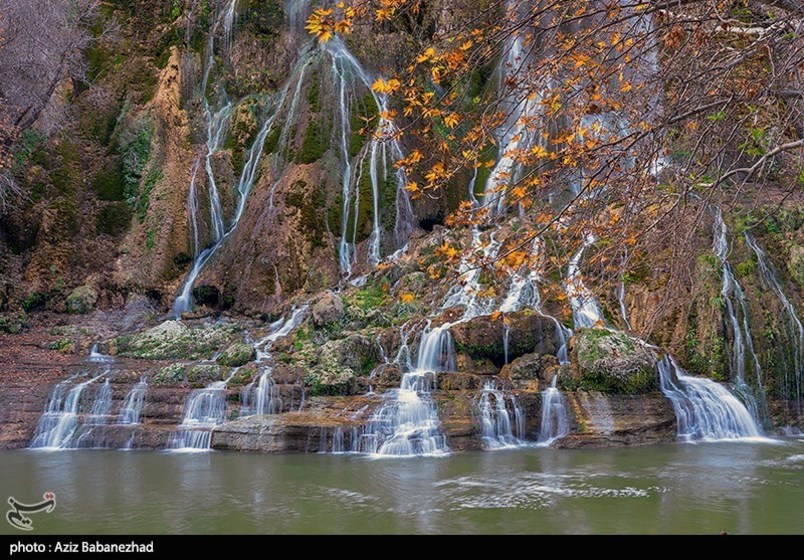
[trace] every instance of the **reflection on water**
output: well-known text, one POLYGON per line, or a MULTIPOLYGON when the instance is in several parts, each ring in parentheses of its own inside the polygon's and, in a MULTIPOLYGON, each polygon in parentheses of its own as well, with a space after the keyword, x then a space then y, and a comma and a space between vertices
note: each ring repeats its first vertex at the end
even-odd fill
POLYGON ((55 513, 37 518, 36 531, 67 533, 556 533, 720 533, 801 533, 800 504, 804 502, 804 442, 792 438, 781 444, 734 443, 668 446, 613 450, 569 450, 529 449, 458 455, 445 458, 374 461, 364 457, 345 455, 249 455, 217 452, 205 454, 103 451, 53 452, 16 451, 0 453, 0 500, 10 495, 29 500, 51 489, 59 498, 55 513))

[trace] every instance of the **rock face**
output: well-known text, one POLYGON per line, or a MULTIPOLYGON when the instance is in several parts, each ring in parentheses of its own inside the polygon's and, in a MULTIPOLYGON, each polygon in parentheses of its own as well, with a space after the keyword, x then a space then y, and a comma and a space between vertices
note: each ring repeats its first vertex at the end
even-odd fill
POLYGON ((309 373, 308 384, 312 385, 316 394, 323 395, 340 395, 351 394, 362 389, 358 382, 358 377, 367 375, 372 370, 379 360, 379 350, 375 342, 361 335, 352 335, 344 339, 327 341, 320 349, 314 364, 309 373))
POLYGON ((500 378, 509 380, 514 388, 537 391, 549 385, 554 377, 560 370, 557 357, 550 355, 541 355, 533 353, 522 356, 503 367, 500 373, 500 378))
POLYGON ((318 299, 312 307, 312 313, 314 324, 318 327, 323 327, 339 321, 343 317, 344 311, 344 304, 340 297, 330 290, 326 290, 318 299))
POLYGON ((614 395, 591 391, 564 393, 573 415, 573 432, 561 441, 558 446, 570 448, 583 447, 613 447, 631 445, 640 445, 675 442, 677 428, 674 412, 671 403, 659 393, 635 395, 614 395))
POLYGON ((657 389, 657 376, 654 356, 643 346, 639 344, 625 334, 601 329, 586 329, 579 332, 573 339, 572 350, 573 365, 572 372, 572 381, 577 388, 613 393, 632 394, 652 392, 657 389))
POLYGON ((87 314, 94 310, 98 300, 98 295, 94 288, 90 286, 80 286, 71 292, 66 301, 67 312, 75 314, 87 314))
POLYGON ((509 328, 508 337, 508 357, 509 361, 529 353, 546 354, 553 354, 557 352, 555 329, 553 321, 533 312, 518 312, 499 317, 495 321, 489 316, 477 317, 468 321, 456 324, 451 329, 457 352, 466 354, 473 358, 487 358, 499 366, 505 364, 505 354, 503 344, 506 322, 509 328))

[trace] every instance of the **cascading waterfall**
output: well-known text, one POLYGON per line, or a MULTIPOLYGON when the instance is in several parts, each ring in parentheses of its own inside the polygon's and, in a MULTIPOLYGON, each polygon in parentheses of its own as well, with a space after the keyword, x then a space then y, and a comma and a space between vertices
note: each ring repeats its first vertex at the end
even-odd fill
POLYGON ((498 389, 493 381, 487 381, 483 387, 478 404, 481 419, 482 441, 484 449, 497 449, 521 446, 524 438, 524 414, 513 395, 511 399, 511 405, 514 416, 514 422, 511 421, 511 415, 508 410, 504 393, 498 389))
MULTIPOLYGON (((395 135, 396 126, 388 117, 388 97, 372 90, 372 78, 339 38, 333 38, 324 48, 331 58, 331 72, 338 94, 339 150, 342 163, 341 191, 342 199, 341 236, 339 247, 339 261, 341 270, 346 277, 351 276, 356 257, 357 216, 361 202, 359 198, 359 188, 364 172, 364 160, 359 161, 357 171, 353 168, 350 150, 352 111, 352 97, 348 92, 356 87, 355 80, 369 91, 378 111, 378 122, 369 142, 367 155, 361 156, 367 158, 369 179, 372 191, 372 231, 368 240, 368 263, 375 267, 381 259, 382 227, 380 221, 380 188, 388 179, 389 157, 394 162, 404 157, 401 146, 395 135), (350 217, 354 217, 351 238, 348 229, 350 217)), ((399 248, 404 245, 413 229, 413 213, 407 189, 407 177, 404 168, 396 170, 396 222, 394 228, 394 247, 399 248)))
POLYGON ((236 368, 227 380, 214 382, 205 388, 192 391, 188 397, 185 406, 185 411, 182 422, 178 427, 178 431, 170 441, 169 446, 174 451, 206 451, 211 449, 212 430, 224 422, 226 413, 227 383, 236 372, 236 368))
MULTIPOLYGON (((196 188, 198 164, 194 164, 192 171, 188 204, 193 235, 195 256, 193 266, 185 279, 174 303, 173 312, 176 319, 192 308, 192 290, 196 280, 207 263, 237 227, 243 215, 248 197, 256 179, 267 138, 274 128, 278 116, 283 108, 292 84, 297 84, 290 106, 295 107, 307 67, 311 60, 309 43, 303 46, 290 78, 284 85, 267 110, 267 116, 247 153, 246 160, 237 185, 238 202, 231 224, 226 228, 212 166, 212 159, 224 143, 234 105, 227 99, 221 109, 213 114, 205 97, 204 104, 207 121, 207 152, 205 158, 205 168, 209 191, 212 244, 202 250, 199 244, 198 207, 196 188)), ((205 65, 204 86, 205 91, 210 68, 214 61, 214 48, 210 47, 205 65)), ((227 9, 225 18, 233 17, 235 0, 231 0, 231 10, 227 9)), ((214 30, 210 35, 209 41, 214 44, 214 30)), ((228 24, 231 30, 231 20, 228 24)))
POLYGON ((749 316, 747 301, 743 290, 736 278, 728 260, 729 246, 727 235, 727 228, 719 208, 712 205, 711 209, 714 219, 714 232, 713 249, 722 266, 722 279, 721 296, 723 300, 726 319, 731 326, 732 342, 730 360, 730 369, 736 390, 744 401, 755 420, 759 420, 759 405, 752 389, 746 381, 746 357, 748 357, 756 377, 757 390, 760 395, 760 402, 764 403, 764 394, 761 365, 753 344, 753 339, 748 320, 749 316), (741 318, 738 317, 738 305, 741 318))
POLYGON ((804 327, 793 305, 786 296, 773 266, 767 256, 747 230, 744 234, 746 243, 753 251, 757 258, 761 278, 765 286, 771 289, 781 304, 785 319, 785 325, 788 342, 792 347, 791 353, 792 359, 784 371, 785 395, 795 394, 796 400, 796 413, 800 418, 802 410, 802 371, 804 367, 804 327), (794 389, 790 391, 789 371, 792 371, 794 378, 794 389))
POLYGON ((354 441, 355 451, 382 456, 416 456, 425 455, 436 456, 448 453, 446 438, 439 430, 440 424, 436 407, 429 394, 435 385, 435 374, 444 371, 455 371, 455 357, 451 334, 445 325, 431 329, 429 325, 422 334, 415 368, 403 374, 400 389, 388 391, 384 396, 385 402, 369 420, 362 435, 354 441))
POLYGON ((147 390, 147 381, 144 377, 127 393, 117 421, 118 424, 129 425, 136 425, 140 423, 140 417, 147 390))
POLYGON ((709 379, 690 376, 668 355, 658 362, 661 390, 671 402, 677 418, 679 439, 686 441, 717 440, 761 437, 762 433, 748 409, 724 387, 709 379))
POLYGON ((269 327, 269 334, 254 344, 257 351, 257 363, 262 364, 262 371, 258 379, 247 386, 241 392, 242 416, 270 414, 276 414, 282 411, 282 402, 280 393, 272 377, 273 368, 267 363, 271 358, 270 349, 274 342, 288 335, 300 325, 305 318, 308 306, 304 305, 292 310, 290 317, 286 320, 279 319, 269 327))
POLYGON ((557 373, 552 379, 550 387, 542 392, 542 409, 541 426, 538 440, 538 444, 542 446, 549 446, 556 441, 569 433, 569 420, 562 394, 556 387, 558 377, 557 373))
POLYGON ((90 416, 86 421, 87 424, 106 424, 112 407, 112 391, 109 379, 107 378, 99 390, 92 407, 90 416))
POLYGON ((625 303, 625 297, 626 291, 625 282, 620 281, 618 288, 618 302, 622 319, 624 323, 627 330, 631 331, 631 325, 628 316, 627 309, 625 303))
POLYGON ((567 266, 567 274, 564 281, 565 289, 570 301, 575 329, 584 328, 597 328, 606 324, 597 300, 589 289, 585 285, 580 270, 580 265, 585 249, 595 241, 595 237, 590 234, 585 236, 582 246, 572 257, 567 266))
POLYGON ((51 394, 43 414, 40 418, 33 438, 29 447, 36 449, 65 449, 74 447, 75 439, 79 426, 79 417, 82 395, 87 387, 108 373, 105 371, 99 375, 76 385, 68 391, 68 387, 72 384, 74 377, 58 383, 51 394))

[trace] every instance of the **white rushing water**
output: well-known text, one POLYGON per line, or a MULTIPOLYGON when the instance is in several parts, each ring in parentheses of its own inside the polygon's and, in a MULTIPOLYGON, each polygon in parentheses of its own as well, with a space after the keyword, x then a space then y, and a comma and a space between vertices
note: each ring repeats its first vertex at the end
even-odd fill
POLYGON ((385 401, 378 411, 370 418, 362 434, 353 443, 355 451, 380 456, 440 456, 448 453, 446 438, 440 431, 440 423, 436 407, 430 394, 434 387, 436 373, 444 371, 455 371, 455 357, 451 334, 446 326, 433 328, 429 326, 422 332, 416 366, 403 374, 400 388, 389 391, 383 396, 385 401))
POLYGON ((175 451, 191 452, 196 451, 207 451, 211 449, 212 430, 225 421, 227 408, 226 403, 228 394, 227 383, 236 372, 236 368, 227 380, 214 382, 205 388, 192 391, 186 401, 183 419, 176 432, 169 443, 169 448, 175 451))
POLYGON ((744 235, 747 245, 753 250, 759 265, 760 276, 765 286, 771 290, 782 305, 788 345, 793 346, 784 354, 793 358, 787 360, 787 366, 784 371, 784 386, 786 395, 796 394, 796 413, 800 418, 802 410, 802 372, 804 368, 804 327, 793 304, 788 299, 783 289, 773 266, 765 253, 750 233, 746 231, 744 235), (794 388, 790 389, 791 381, 789 377, 792 372, 794 388))
MULTIPOLYGON (((376 266, 381 259, 382 227, 380 218, 381 186, 391 179, 389 170, 395 162, 403 157, 402 148, 396 136, 397 127, 389 118, 387 95, 376 93, 372 88, 373 79, 340 39, 336 37, 325 44, 324 48, 331 58, 331 74, 337 94, 338 112, 338 133, 339 155, 342 164, 341 187, 342 204, 341 239, 339 245, 339 259, 341 270, 346 277, 350 277, 357 257, 356 253, 358 218, 360 206, 369 202, 360 200, 360 186, 364 173, 368 172, 372 193, 372 229, 368 241, 367 261, 369 265, 376 266), (369 92, 378 112, 377 121, 366 150, 358 155, 360 159, 355 169, 350 149, 352 134, 358 131, 351 130, 352 116, 356 102, 355 92, 359 84, 369 92), (352 232, 347 231, 351 220, 353 224, 352 232)), ((403 167, 392 174, 396 185, 396 221, 394 227, 394 248, 398 249, 404 245, 413 229, 413 213, 407 189, 407 177, 403 167)))
POLYGON ((743 289, 734 274, 728 259, 730 249, 727 234, 727 228, 719 208, 713 205, 711 209, 714 219, 714 230, 713 249, 722 266, 722 277, 721 296, 723 300, 726 319, 729 323, 732 341, 730 356, 730 371, 737 391, 746 404, 754 420, 759 422, 759 406, 753 390, 746 381, 747 364, 746 357, 755 375, 757 391, 763 396, 762 366, 754 349, 753 338, 749 323, 748 305, 743 289))
POLYGON ((542 400, 541 405, 542 409, 541 426, 538 440, 538 444, 542 446, 549 446, 569 433, 570 427, 568 415, 562 394, 556 387, 557 383, 558 375, 555 375, 552 380, 551 386, 542 392, 542 400))
POLYGON ((744 404, 721 385, 709 379, 690 376, 668 355, 658 362, 661 390, 671 402, 677 418, 679 439, 684 441, 721 440, 744 438, 757 438, 762 436, 761 430, 744 404))
POLYGON ((512 394, 509 398, 511 409, 509 413, 504 392, 498 389, 493 381, 487 381, 481 391, 478 406, 481 422, 481 438, 484 449, 492 450, 522 446, 525 438, 525 414, 512 394))
POLYGON ((605 326, 603 315, 596 298, 584 283, 580 270, 580 266, 584 251, 596 240, 591 234, 585 237, 582 245, 569 261, 567 268, 567 272, 564 282, 567 295, 570 301, 575 329, 588 328, 599 328, 605 326))
POLYGON ((76 377, 72 377, 57 384, 48 400, 45 410, 38 422, 34 436, 29 447, 37 449, 46 449, 51 450, 73 448, 77 442, 76 437, 80 424, 80 417, 82 397, 85 390, 95 381, 106 375, 106 371, 86 381, 79 383, 68 390, 76 377))
POLYGON ((108 377, 101 386, 97 394, 93 403, 90 415, 86 420, 86 424, 104 424, 108 421, 112 405, 112 390, 108 377))
POLYGON ((257 380, 243 388, 240 395, 242 407, 241 416, 269 414, 279 414, 282 410, 282 402, 280 393, 272 377, 273 370, 271 359, 270 349, 274 342, 285 337, 301 325, 305 318, 308 308, 307 304, 293 309, 287 320, 279 319, 270 325, 268 334, 254 344, 257 354, 256 362, 260 364, 261 372, 257 380))
POLYGON ((132 425, 136 425, 140 423, 140 418, 147 390, 147 381, 144 376, 127 394, 117 420, 117 424, 132 425))

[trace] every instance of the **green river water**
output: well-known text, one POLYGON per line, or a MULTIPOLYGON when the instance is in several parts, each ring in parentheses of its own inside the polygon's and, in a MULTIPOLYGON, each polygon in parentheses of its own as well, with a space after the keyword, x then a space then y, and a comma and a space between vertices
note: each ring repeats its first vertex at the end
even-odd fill
MULTIPOLYGON (((57 508, 51 513, 33 513, 35 533, 495 533, 721 533, 804 533, 804 439, 790 438, 774 443, 728 443, 684 444, 625 449, 583 450, 528 449, 462 454, 443 458, 375 459, 352 455, 253 455, 218 452, 188 454, 92 450, 51 452, 13 451, 0 453, 0 499, 13 496, 21 502, 34 503, 48 490, 57 494, 57 508)), ((4 521, 0 533, 16 532, 4 521)))

